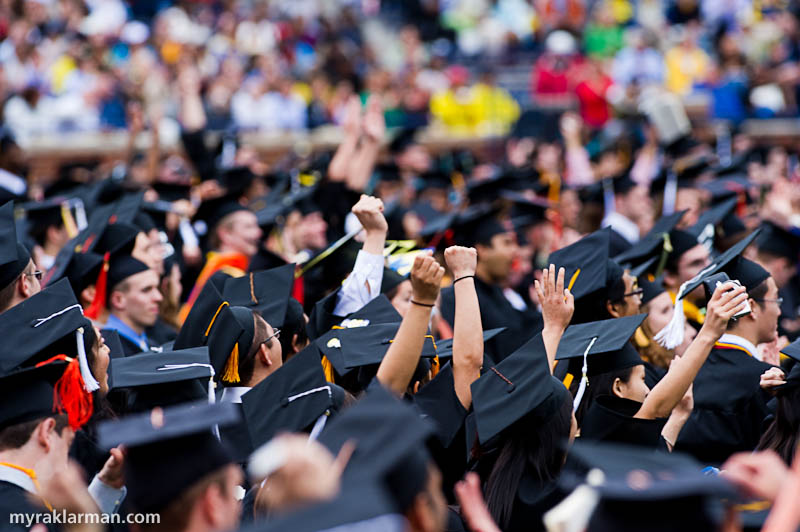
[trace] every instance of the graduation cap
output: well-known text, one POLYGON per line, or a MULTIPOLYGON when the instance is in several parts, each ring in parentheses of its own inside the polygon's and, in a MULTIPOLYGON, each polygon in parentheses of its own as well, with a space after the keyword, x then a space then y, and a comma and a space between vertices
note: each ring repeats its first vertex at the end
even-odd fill
POLYGON ((108 273, 108 286, 110 287, 109 294, 121 283, 132 276, 150 269, 148 265, 130 256, 125 255, 114 259, 110 265, 108 273))
MULTIPOLYGON (((124 350, 120 339, 119 334, 116 330, 106 329, 100 331, 106 345, 109 349, 109 355, 111 359, 124 358, 125 356, 124 350)), ((109 383, 113 389, 113 381, 109 383)), ((110 374, 110 378, 113 374, 113 370, 110 374)))
POLYGON ((746 176, 740 175, 731 175, 725 177, 716 179, 699 185, 699 188, 706 191, 711 195, 712 203, 716 203, 733 197, 738 198, 743 197, 749 200, 748 191, 752 184, 746 176))
POLYGON ((404 532, 408 526, 406 519, 398 511, 390 493, 380 482, 374 480, 345 485, 334 499, 312 505, 299 511, 242 529, 242 532, 316 532, 322 530, 346 530, 351 528, 355 530, 380 530, 384 532, 404 532))
POLYGON ((70 200, 65 197, 53 197, 43 201, 23 203, 18 207, 27 224, 27 232, 33 236, 40 245, 44 244, 45 231, 50 227, 65 227, 70 237, 75 237, 78 232, 77 226, 70 210, 70 200))
POLYGON ((4 331, 6 342, 15 349, 7 350, 4 356, 0 357, 0 374, 4 374, 18 367, 32 365, 60 354, 76 360, 85 392, 92 392, 100 388, 91 372, 86 355, 86 349, 91 347, 93 341, 86 346, 84 334, 88 330, 90 339, 94 337, 94 332, 90 321, 85 318, 68 281, 61 280, 27 299, 0 315, 0 330, 4 331))
POLYGON ((91 397, 87 392, 82 393, 84 400, 80 406, 71 397, 75 383, 71 379, 70 373, 74 371, 74 366, 64 358, 43 361, 40 365, 15 370, 0 377, 0 430, 33 420, 49 417, 66 412, 71 426, 76 430, 88 420, 92 413, 92 404, 91 397))
POLYGON ((530 415, 543 422, 556 413, 568 396, 566 389, 558 380, 552 377, 541 334, 538 334, 494 367, 490 366, 479 379, 471 385, 472 396, 479 441, 481 446, 524 417, 530 415))
POLYGON ((134 508, 140 512, 157 512, 165 508, 199 480, 233 462, 230 452, 219 441, 212 432, 215 426, 224 426, 238 422, 240 416, 238 407, 231 403, 197 403, 163 409, 159 407, 147 412, 126 417, 120 420, 103 422, 97 426, 98 445, 105 449, 124 444, 126 448, 125 475, 128 496, 134 508))
POLYGON ((213 382, 214 370, 210 363, 207 347, 198 347, 176 351, 165 351, 161 353, 143 354, 117 359, 111 366, 111 374, 114 390, 124 389, 132 391, 127 404, 130 411, 143 411, 158 406, 166 406, 205 399, 209 402, 214 402, 214 393, 213 382))
POLYGON ((784 393, 792 391, 800 387, 800 339, 797 339, 780 350, 781 354, 785 355, 791 358, 795 361, 791 369, 785 377, 785 383, 777 388, 778 393, 784 393))
POLYGON ((135 246, 136 239, 140 232, 140 229, 134 225, 122 222, 106 224, 99 236, 94 246, 89 249, 81 248, 80 251, 83 252, 92 250, 100 254, 107 252, 115 256, 125 256, 131 254, 135 246))
MULTIPOLYGON (((453 338, 450 339, 438 340, 436 344, 438 358, 443 362, 453 357, 453 338)), ((490 340, 507 329, 504 327, 499 327, 501 328, 490 329, 483 332, 483 341, 486 342, 490 340)))
POLYGON ((704 244, 709 251, 712 250, 714 238, 717 233, 716 226, 722 223, 725 218, 731 215, 737 204, 737 198, 732 198, 712 207, 704 212, 698 217, 698 221, 688 230, 691 234, 695 235, 699 243, 704 244))
POLYGON ((381 163, 375 166, 375 174, 378 180, 382 182, 398 182, 402 181, 399 168, 396 163, 392 162, 388 163, 381 163))
POLYGON ((513 226, 509 223, 505 223, 498 217, 499 209, 489 207, 485 205, 478 205, 467 209, 459 214, 453 224, 454 236, 457 244, 469 246, 479 244, 487 245, 495 235, 513 232, 513 226))
POLYGON ((515 175, 507 172, 487 179, 468 181, 466 191, 470 204, 487 203, 493 202, 501 197, 504 192, 517 190, 521 188, 515 175))
POLYGON ((19 277, 30 262, 31 258, 29 253, 25 246, 18 241, 13 204, 9 202, 0 207, 0 287, 6 287, 19 277))
POLYGON ((664 276, 662 275, 651 281, 645 277, 638 277, 638 284, 642 291, 641 305, 645 305, 651 301, 666 290, 663 285, 664 276))
POLYGON ((246 357, 251 349, 255 333, 254 310, 244 307, 233 307, 225 305, 222 309, 213 324, 208 341, 209 355, 217 377, 226 383, 236 383, 240 382, 238 367, 240 358, 246 357))
POLYGON ((257 448, 270 440, 280 432, 302 432, 314 425, 321 416, 326 415, 333 404, 331 386, 327 383, 321 363, 318 349, 312 344, 291 358, 273 373, 242 396, 242 409, 253 448, 257 448))
POLYGON ((403 319, 385 295, 380 294, 360 309, 346 316, 338 316, 333 314, 339 295, 337 290, 316 303, 307 324, 307 333, 310 339, 314 340, 335 326, 349 328, 357 324, 363 325, 389 323, 399 323, 403 319))
POLYGON ((156 181, 151 185, 152 189, 156 191, 160 200, 168 202, 172 202, 184 199, 189 199, 191 194, 191 182, 170 182, 156 181))
POLYGON ((417 188, 421 191, 427 189, 437 189, 448 190, 452 185, 452 180, 447 174, 438 169, 434 169, 425 172, 421 175, 417 183, 418 184, 417 188))
MULTIPOLYGON (((680 285, 675 301, 675 307, 672 318, 665 328, 656 334, 654 339, 668 349, 673 349, 683 342, 684 326, 685 318, 682 307, 683 298, 701 285, 706 278, 722 270, 742 253, 746 247, 750 245, 760 233, 760 229, 757 229, 716 258, 693 278, 680 285)), ((731 279, 737 279, 739 275, 744 275, 745 279, 738 279, 747 288, 747 282, 752 282, 763 274, 748 264, 743 263, 740 271, 734 271, 731 279)))
POLYGON ((226 196, 225 196, 204 201, 198 208, 193 219, 196 229, 198 229, 198 234, 208 234, 226 217, 234 213, 241 211, 249 211, 249 209, 240 203, 237 197, 226 196), (203 222, 205 225, 205 231, 200 230, 197 226, 197 222, 203 222))
POLYGON ((223 170, 217 175, 217 180, 226 191, 227 195, 233 197, 239 197, 243 195, 251 185, 257 176, 246 166, 235 166, 223 170))
POLYGON ((431 459, 424 444, 434 433, 433 425, 421 418, 413 407, 400 401, 380 385, 372 385, 362 399, 329 422, 318 438, 335 456, 347 441, 355 442, 355 450, 343 474, 343 485, 346 486, 372 479, 382 481, 395 502, 395 509, 401 513, 408 509, 415 496, 424 490, 429 475, 428 470, 431 459))
POLYGON ((659 261, 660 265, 657 271, 663 269, 667 256, 673 250, 670 235, 688 210, 684 210, 660 217, 649 232, 630 248, 613 258, 618 264, 632 266, 640 264, 655 256, 659 261))
POLYGON ((762 225, 762 235, 758 238, 756 242, 759 252, 764 252, 775 256, 787 258, 793 266, 796 264, 800 255, 800 236, 781 227, 771 222, 764 222, 762 225))
POLYGON ((208 280, 203 287, 179 331, 173 347, 177 350, 206 345, 208 337, 214 322, 223 308, 228 305, 216 284, 208 280))
POLYGON ((295 263, 257 272, 251 272, 244 276, 227 280, 223 292, 223 297, 232 306, 240 306, 256 309, 271 326, 279 328, 283 325, 287 310, 288 303, 294 284, 295 263))
POLYGON ((520 228, 530 226, 547 220, 546 213, 551 206, 550 202, 543 200, 532 200, 525 196, 519 193, 510 191, 505 191, 501 193, 502 199, 510 202, 512 206, 511 211, 511 220, 515 228, 520 228))
MULTIPOLYGON (((318 338, 316 343, 320 350, 329 360, 338 374, 342 376, 357 368, 379 364, 388 350, 400 327, 399 323, 381 324, 351 327, 331 330, 318 338)), ((432 358, 436 356, 436 346, 431 335, 426 335, 421 356, 425 358, 432 358)))

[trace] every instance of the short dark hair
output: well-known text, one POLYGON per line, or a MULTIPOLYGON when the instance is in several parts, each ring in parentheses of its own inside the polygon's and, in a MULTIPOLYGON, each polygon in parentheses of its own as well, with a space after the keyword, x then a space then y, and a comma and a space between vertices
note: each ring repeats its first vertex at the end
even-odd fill
MULTIPOLYGON (((21 448, 30 440, 31 436, 40 423, 50 418, 45 417, 13 425, 6 427, 0 431, 0 451, 13 450, 21 448)), ((55 429, 60 436, 63 432, 64 428, 69 425, 67 414, 60 414, 52 417, 56 421, 55 429)))
MULTIPOLYGON (((764 305, 760 300, 766 297, 768 290, 767 280, 769 277, 752 289, 748 291, 748 297, 755 300, 755 304, 759 305, 760 307, 764 305)), ((727 326, 727 330, 731 330, 736 326, 737 322, 734 320, 729 320, 727 326)))
POLYGON ((245 353, 240 352, 238 372, 242 384, 247 383, 251 380, 255 369, 256 354, 262 343, 267 339, 268 335, 267 323, 256 310, 252 312, 254 323, 254 332, 253 339, 248 351, 245 353))
POLYGON ((0 291, 0 312, 4 312, 10 308, 16 291, 17 285, 22 276, 28 273, 32 273, 32 269, 35 268, 31 260, 23 270, 15 279, 0 291))

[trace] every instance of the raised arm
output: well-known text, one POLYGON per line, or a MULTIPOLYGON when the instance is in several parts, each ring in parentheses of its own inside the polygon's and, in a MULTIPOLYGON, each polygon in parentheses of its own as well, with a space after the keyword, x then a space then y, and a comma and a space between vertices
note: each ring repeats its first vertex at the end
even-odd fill
POLYGON ((551 264, 548 269, 542 269, 542 281, 535 280, 534 284, 542 309, 544 325, 542 334, 551 373, 555 365, 555 359, 560 339, 569 324, 574 311, 574 297, 569 290, 564 288, 565 269, 560 267, 557 276, 555 270, 555 266, 551 264))
POLYGON ((454 277, 455 309, 452 367, 455 391, 458 398, 465 409, 469 409, 471 402, 471 384, 480 377, 480 369, 483 363, 483 330, 478 299, 474 282, 474 276, 477 263, 477 253, 475 249, 458 246, 453 246, 445 249, 445 260, 454 277))
POLYGON ((667 417, 683 397, 707 358, 714 345, 726 330, 729 319, 739 311, 748 297, 744 287, 729 282, 716 289, 708 305, 708 310, 704 324, 698 334, 680 359, 675 359, 665 377, 651 390, 640 409, 633 417, 645 419, 651 419, 667 417))
POLYGON ((383 252, 388 229, 388 225, 383 215, 384 205, 380 199, 366 195, 362 195, 359 201, 353 206, 352 211, 358 219, 365 231, 365 239, 362 247, 357 256, 353 270, 343 284, 334 312, 338 316, 344 316, 358 310, 380 294, 383 273, 384 259, 383 252))
POLYGON ((419 361, 428 327, 431 311, 437 299, 444 270, 429 253, 416 256, 411 273, 412 293, 411 304, 389 349, 379 367, 377 377, 382 385, 400 395, 406 391, 419 361))
POLYGON ((343 182, 347 179, 350 166, 357 147, 361 128, 361 105, 358 96, 352 96, 348 102, 346 107, 344 120, 342 124, 343 136, 342 140, 335 152, 328 169, 328 178, 333 181, 343 182))
POLYGON ((348 188, 355 191, 363 191, 367 185, 371 176, 380 151, 381 145, 384 139, 386 126, 381 101, 374 95, 369 98, 362 125, 362 131, 363 135, 360 143, 354 154, 348 170, 346 181, 348 188))

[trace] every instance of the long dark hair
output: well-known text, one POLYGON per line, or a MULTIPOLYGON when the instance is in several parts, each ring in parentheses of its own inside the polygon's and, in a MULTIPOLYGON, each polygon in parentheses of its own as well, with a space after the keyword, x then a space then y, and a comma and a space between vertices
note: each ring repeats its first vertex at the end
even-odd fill
MULTIPOLYGON (((603 395, 613 395, 613 384, 618 377, 622 382, 628 382, 632 374, 633 367, 623 369, 607 372, 589 378, 589 385, 586 387, 584 395, 578 408, 575 414, 579 426, 581 426, 584 417, 596 398, 603 395)), ((573 382, 572 386, 570 387, 573 394, 577 392, 577 389, 580 384, 580 379, 578 376, 573 382)))
POLYGON ((543 483, 554 481, 563 466, 567 451, 563 443, 570 435, 572 412, 572 404, 569 393, 563 393, 562 401, 557 410, 550 418, 543 421, 529 414, 520 419, 504 431, 503 440, 499 445, 500 451, 486 482, 484 491, 489 510, 496 523, 504 530, 509 526, 514 503, 521 479, 526 474, 543 483))
POLYGON ((776 452, 788 465, 792 465, 792 459, 798 444, 798 430, 800 430, 800 387, 780 394, 777 398, 777 406, 774 419, 762 436, 756 450, 765 450, 770 449, 776 452))

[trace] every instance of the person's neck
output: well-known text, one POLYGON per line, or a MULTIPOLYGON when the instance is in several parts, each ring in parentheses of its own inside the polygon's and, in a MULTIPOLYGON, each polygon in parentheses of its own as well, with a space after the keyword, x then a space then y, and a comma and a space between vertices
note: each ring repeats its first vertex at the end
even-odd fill
POLYGON ((132 329, 136 334, 140 335, 144 333, 144 327, 137 324, 126 315, 114 314, 116 318, 132 329))
POLYGON ((758 339, 756 331, 745 325, 739 325, 728 330, 727 333, 728 334, 740 337, 748 341, 752 344, 756 346, 759 344, 758 339))
POLYGON ((11 464, 23 468, 35 471, 37 479, 40 483, 51 476, 52 469, 46 455, 30 447, 33 443, 29 442, 21 448, 8 450, 0 452, 0 462, 11 464))
POLYGON ((234 254, 245 255, 241 251, 230 246, 222 245, 216 251, 220 254, 234 254))
POLYGON ((61 248, 62 247, 50 241, 46 241, 43 247, 43 250, 45 254, 51 257, 57 256, 61 248))
POLYGON ((250 387, 250 388, 254 387, 264 380, 277 370, 277 367, 273 364, 269 366, 264 366, 261 362, 257 360, 255 366, 254 371, 252 376, 246 384, 241 384, 244 386, 250 387))

